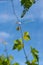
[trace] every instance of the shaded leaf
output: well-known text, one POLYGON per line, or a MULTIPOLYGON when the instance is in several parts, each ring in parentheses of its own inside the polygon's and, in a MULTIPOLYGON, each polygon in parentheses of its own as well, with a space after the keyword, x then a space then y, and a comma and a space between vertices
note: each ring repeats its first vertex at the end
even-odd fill
POLYGON ((17 31, 21 30, 21 27, 19 25, 16 29, 17 31))
POLYGON ((21 4, 24 8, 23 12, 21 16, 22 19, 26 13, 31 6, 37 1, 34 0, 21 0, 21 4))
POLYGON ((30 61, 26 61, 25 64, 30 65, 31 65, 30 61))
POLYGON ((9 57, 10 60, 13 60, 14 58, 11 54, 9 57))

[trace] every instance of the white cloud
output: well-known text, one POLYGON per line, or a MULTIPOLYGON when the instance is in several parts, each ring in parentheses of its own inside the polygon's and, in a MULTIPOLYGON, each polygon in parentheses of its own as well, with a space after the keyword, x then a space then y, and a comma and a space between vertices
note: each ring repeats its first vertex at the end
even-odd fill
POLYGON ((7 1, 6 0, 4 1, 1 0, 0 3, 6 3, 7 1))
POLYGON ((9 38, 10 36, 10 34, 5 32, 0 32, 0 38, 9 38))
POLYGON ((7 14, 2 14, 1 13, 0 18, 7 19, 8 19, 9 15, 7 14))
POLYGON ((0 14, 0 22, 7 22, 12 20, 16 20, 16 17, 14 15, 4 14, 0 14))

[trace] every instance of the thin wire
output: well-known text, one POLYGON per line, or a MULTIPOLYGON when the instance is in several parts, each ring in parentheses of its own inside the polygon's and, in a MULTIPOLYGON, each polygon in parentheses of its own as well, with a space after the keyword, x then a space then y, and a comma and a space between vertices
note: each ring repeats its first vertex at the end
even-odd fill
MULTIPOLYGON (((19 19, 15 12, 13 0, 11 0, 13 11, 13 12, 17 19, 18 23, 21 21, 19 19)), ((21 26, 22 25, 18 24, 20 26, 21 30, 20 29, 22 40, 23 44, 24 42, 23 35, 21 26)), ((24 53, 26 60, 27 62, 28 60, 27 55, 24 47, 23 48, 24 53)))
POLYGON ((19 23, 19 21, 20 21, 17 15, 16 14, 14 7, 14 5, 13 0, 11 0, 12 5, 13 13, 16 17, 19 23))

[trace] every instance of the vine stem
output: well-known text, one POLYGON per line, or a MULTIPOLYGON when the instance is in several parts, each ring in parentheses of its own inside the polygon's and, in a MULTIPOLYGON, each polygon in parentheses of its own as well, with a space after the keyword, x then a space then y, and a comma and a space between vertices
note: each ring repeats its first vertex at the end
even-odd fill
MULTIPOLYGON (((20 21, 18 17, 15 12, 13 0, 11 0, 12 8, 13 9, 13 13, 16 17, 18 22, 19 23, 20 21)), ((22 41, 23 45, 24 43, 24 42, 22 30, 21 24, 18 24, 20 26, 21 30, 20 30, 22 41)), ((26 60, 27 62, 28 60, 28 58, 24 47, 23 46, 23 50, 26 60)))
MULTIPOLYGON (((25 57, 28 62, 28 59, 24 46, 23 49, 25 56, 25 57)), ((21 31, 22 43, 24 43, 23 35, 22 31, 22 27, 21 26, 21 31)))

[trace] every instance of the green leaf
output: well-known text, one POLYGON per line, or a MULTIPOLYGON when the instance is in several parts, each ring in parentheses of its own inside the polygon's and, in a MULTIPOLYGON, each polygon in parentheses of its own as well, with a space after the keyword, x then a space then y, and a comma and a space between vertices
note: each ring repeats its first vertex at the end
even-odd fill
POLYGON ((36 49, 31 47, 31 52, 34 58, 32 62, 38 62, 39 60, 38 54, 38 50, 36 50, 36 49))
POLYGON ((2 61, 2 64, 5 65, 10 65, 10 60, 6 58, 6 59, 2 61))
POLYGON ((12 65, 19 65, 19 63, 15 63, 12 65))
POLYGON ((21 0, 21 4, 24 8, 23 12, 21 16, 22 19, 26 13, 31 6, 37 1, 34 0, 21 0))
POLYGON ((30 65, 31 65, 30 61, 26 61, 25 64, 30 65))
POLYGON ((11 54, 9 57, 10 60, 13 60, 14 58, 11 54))
POLYGON ((20 40, 16 39, 18 40, 15 40, 13 48, 13 50, 17 49, 18 51, 22 50, 23 46, 24 48, 24 43, 23 45, 21 38, 20 40))
POLYGON ((36 63, 31 63, 31 65, 39 65, 36 63))
POLYGON ((21 17, 22 19, 28 10, 26 9, 24 9, 22 13, 21 17))
POLYGON ((39 53, 37 49, 36 51, 36 49, 31 47, 31 50, 36 53, 39 53))
POLYGON ((26 61, 26 64, 29 65, 39 65, 37 63, 29 62, 31 61, 26 61))
POLYGON ((29 39, 30 41, 30 36, 28 32, 24 32, 23 37, 23 39, 28 41, 29 39))
POLYGON ((32 63, 36 63, 37 61, 38 60, 34 59, 33 58, 32 63))

